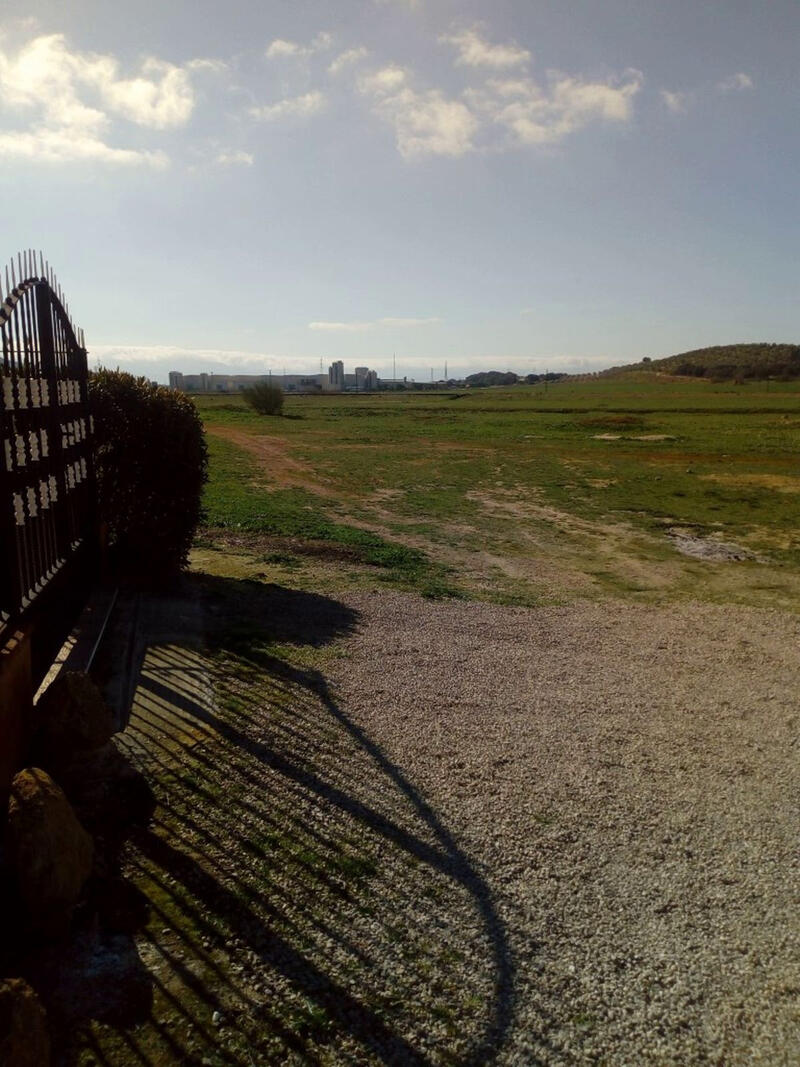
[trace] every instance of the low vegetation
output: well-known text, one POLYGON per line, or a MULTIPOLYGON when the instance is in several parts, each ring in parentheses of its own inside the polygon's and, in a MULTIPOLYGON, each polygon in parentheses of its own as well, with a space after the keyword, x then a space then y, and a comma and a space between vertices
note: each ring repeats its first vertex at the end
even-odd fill
POLYGON ((246 403, 260 415, 278 415, 282 412, 284 397, 283 389, 267 382, 258 382, 243 391, 242 395, 246 403))
POLYGON ((567 377, 565 373, 549 372, 542 374, 529 374, 524 377, 513 372, 487 371, 489 372, 478 372, 465 377, 465 383, 472 387, 505 386, 520 384, 537 384, 541 382, 553 382, 561 380, 567 377))
POLYGON ((207 454, 202 425, 195 405, 184 395, 124 372, 101 369, 90 376, 89 393, 95 433, 95 460, 100 516, 119 569, 130 576, 158 577, 173 574, 185 564, 201 514, 201 495, 207 475, 207 454))
POLYGON ((639 370, 724 381, 764 380, 768 379, 789 380, 800 378, 800 344, 751 343, 707 347, 656 360, 648 359, 631 366, 613 368, 603 373, 607 376, 624 376, 639 370))
POLYGON ((287 397, 288 418, 280 422, 280 436, 264 433, 264 423, 237 397, 196 398, 211 438, 211 477, 206 498, 209 521, 198 550, 200 566, 315 589, 388 583, 439 595, 458 594, 526 604, 611 595, 638 599, 695 597, 797 605, 800 588, 800 544, 796 520, 800 483, 795 462, 800 440, 800 390, 796 383, 717 383, 667 379, 644 372, 618 377, 473 391, 287 397), (693 559, 678 552, 677 530, 690 539, 740 545, 749 559, 726 563, 693 559), (242 441, 269 442, 276 448, 267 461, 241 447, 242 441))

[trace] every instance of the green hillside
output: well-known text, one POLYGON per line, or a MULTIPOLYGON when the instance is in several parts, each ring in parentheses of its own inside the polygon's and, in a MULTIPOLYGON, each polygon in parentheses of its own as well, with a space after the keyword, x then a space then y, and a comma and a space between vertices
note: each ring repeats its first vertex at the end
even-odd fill
POLYGON ((636 364, 614 367, 601 373, 606 376, 616 376, 632 372, 650 371, 655 373, 723 380, 776 378, 781 379, 791 379, 800 378, 800 345, 763 342, 715 346, 694 350, 655 360, 646 359, 636 364))

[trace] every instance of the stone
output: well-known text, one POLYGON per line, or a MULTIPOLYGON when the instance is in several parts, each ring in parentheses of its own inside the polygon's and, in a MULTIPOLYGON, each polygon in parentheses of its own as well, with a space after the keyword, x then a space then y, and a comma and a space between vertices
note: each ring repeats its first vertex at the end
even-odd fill
POLYGON ((78 820, 64 793, 46 772, 38 768, 28 768, 19 772, 12 781, 6 831, 7 856, 30 928, 47 935, 59 935, 67 929, 72 911, 80 899, 83 888, 92 870, 93 842, 78 820))
POLYGON ((45 1011, 35 993, 23 979, 0 980, 0 1062, 6 1067, 46 1067, 50 1062, 50 1043, 45 1011))
POLYGON ((97 838, 102 838, 112 846, 127 835, 132 825, 147 825, 155 809, 155 799, 146 779, 130 762, 125 754, 118 749, 113 740, 102 747, 78 754, 59 770, 58 780, 83 825, 97 838))
POLYGON ((49 771, 55 772, 80 754, 100 748, 108 743, 113 733, 112 715, 94 682, 84 672, 64 672, 58 676, 41 697, 36 708, 37 724, 33 747, 33 757, 35 762, 49 771))

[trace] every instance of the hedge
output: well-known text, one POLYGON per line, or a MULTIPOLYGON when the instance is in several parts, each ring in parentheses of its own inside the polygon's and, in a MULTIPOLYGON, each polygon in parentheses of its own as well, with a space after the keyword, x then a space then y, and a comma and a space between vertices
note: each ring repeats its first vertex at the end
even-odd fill
POLYGON ((208 467, 207 451, 201 419, 192 401, 187 396, 124 372, 102 369, 90 375, 89 394, 94 423, 95 456, 100 519, 105 528, 115 563, 123 575, 162 578, 173 574, 186 564, 195 529, 202 518, 201 498, 208 467))

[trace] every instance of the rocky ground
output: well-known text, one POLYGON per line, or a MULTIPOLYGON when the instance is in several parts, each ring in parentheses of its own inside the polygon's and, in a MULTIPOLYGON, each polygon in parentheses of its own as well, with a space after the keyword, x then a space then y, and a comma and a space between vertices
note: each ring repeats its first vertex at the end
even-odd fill
POLYGON ((151 780, 159 804, 151 827, 134 832, 124 872, 146 904, 149 920, 138 931, 94 935, 84 948, 87 982, 101 978, 107 1000, 99 1022, 73 1018, 62 999, 62 1058, 67 1062, 148 1063, 791 1064, 800 1060, 800 886, 797 674, 800 622, 796 616, 739 607, 592 605, 531 609, 452 601, 433 602, 398 593, 350 593, 337 600, 250 583, 210 580, 196 589, 192 616, 207 638, 193 649, 153 629, 132 717, 120 745, 151 780))
POLYGON ((793 616, 701 605, 663 608, 602 605, 528 611, 473 604, 424 604, 398 596, 365 596, 353 602, 362 623, 334 677, 344 708, 392 763, 404 769, 485 878, 504 938, 508 972, 505 994, 495 1005, 504 1027, 497 1059, 510 1063, 791 1063, 800 1061, 800 775, 797 679, 800 621, 793 616))

